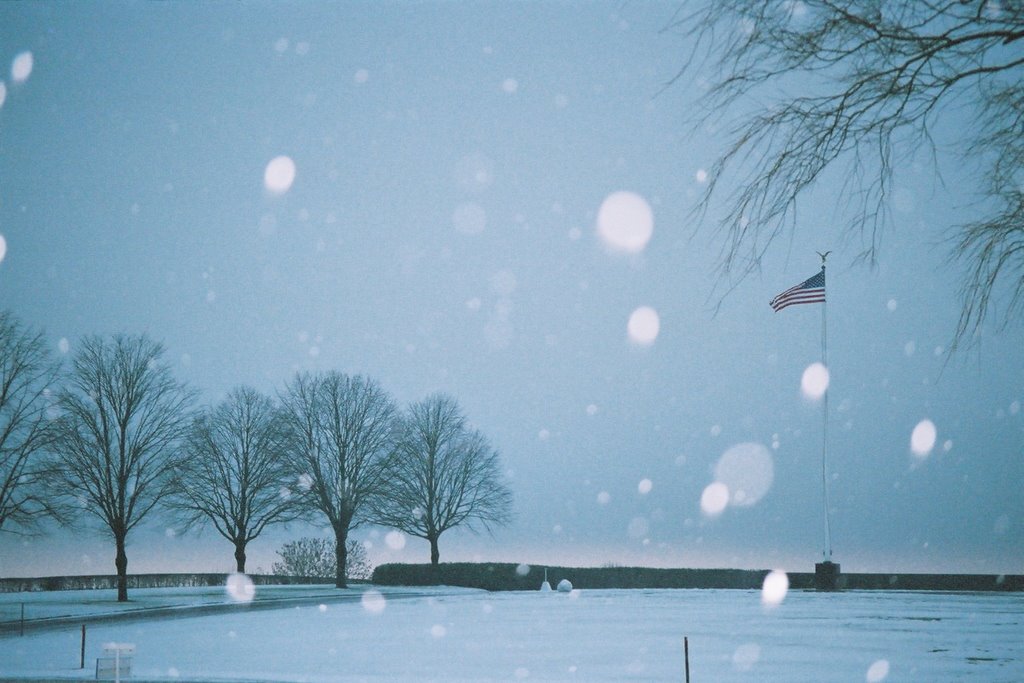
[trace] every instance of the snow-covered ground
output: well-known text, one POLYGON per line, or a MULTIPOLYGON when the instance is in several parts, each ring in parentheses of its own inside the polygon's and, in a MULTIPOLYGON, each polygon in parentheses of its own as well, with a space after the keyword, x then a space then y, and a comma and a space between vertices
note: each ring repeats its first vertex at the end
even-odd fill
MULTIPOLYGON (((777 606, 766 606, 762 591, 694 590, 623 590, 491 593, 447 588, 422 597, 399 600, 397 589, 292 587, 273 591, 311 596, 313 603, 278 609, 94 625, 88 629, 86 671, 79 670, 80 630, 76 627, 0 637, 0 677, 90 678, 104 642, 133 642, 135 679, 340 681, 637 680, 684 680, 683 638, 689 641, 691 680, 695 683, 734 681, 973 681, 1017 683, 1024 680, 1024 595, 903 592, 846 592, 831 594, 789 591, 777 606), (340 592, 347 600, 332 601, 340 592)), ((112 591, 83 594, 17 594, 0 596, 6 615, 24 600, 32 611, 65 599, 62 609, 93 613, 111 608, 112 591)), ((223 591, 166 591, 134 591, 136 605, 224 600, 223 591)))
POLYGON ((8 593, 0 593, 0 624, 19 621, 23 604, 25 620, 48 619, 71 616, 89 616, 133 612, 143 613, 151 611, 245 602, 251 598, 260 603, 305 599, 338 600, 358 599, 359 591, 339 591, 331 585, 276 585, 251 587, 243 582, 232 585, 234 596, 228 586, 129 589, 129 602, 117 603, 115 590, 87 590, 8 593))

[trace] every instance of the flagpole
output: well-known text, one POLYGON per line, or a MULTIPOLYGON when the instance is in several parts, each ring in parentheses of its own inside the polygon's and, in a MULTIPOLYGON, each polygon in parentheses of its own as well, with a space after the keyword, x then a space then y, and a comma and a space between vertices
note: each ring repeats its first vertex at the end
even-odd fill
POLYGON ((822 397, 823 419, 822 442, 822 460, 821 471, 823 494, 822 498, 823 506, 824 534, 823 561, 815 564, 815 588, 824 591, 834 591, 840 588, 839 572, 840 566, 832 561, 831 534, 829 512, 828 479, 828 376, 826 286, 826 259, 831 252, 827 251, 823 253, 818 252, 821 259, 821 271, 810 278, 784 291, 772 299, 768 304, 777 312, 793 304, 822 304, 821 351, 821 364, 825 369, 826 385, 822 397))
MULTIPOLYGON (((831 539, 829 515, 829 505, 827 467, 828 435, 828 387, 823 396, 823 431, 822 454, 822 470, 824 525, 824 543, 823 560, 831 563, 831 539)), ((828 372, 827 341, 827 298, 822 303, 822 331, 821 335, 822 355, 822 364, 828 372)), ((820 254, 822 261, 822 273, 824 277, 826 266, 826 258, 830 252, 820 254)))

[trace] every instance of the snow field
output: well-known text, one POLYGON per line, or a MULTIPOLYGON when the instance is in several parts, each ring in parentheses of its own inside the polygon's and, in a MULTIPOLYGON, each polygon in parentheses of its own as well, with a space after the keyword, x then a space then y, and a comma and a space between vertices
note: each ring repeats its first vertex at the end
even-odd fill
POLYGON ((886 592, 819 593, 790 591, 779 606, 765 606, 760 591, 678 590, 623 590, 495 593, 471 592, 398 600, 370 588, 369 598, 307 605, 291 608, 89 627, 86 672, 78 669, 80 635, 77 629, 0 638, 0 676, 88 677, 104 642, 134 642, 136 679, 320 681, 490 681, 513 680, 558 681, 683 681, 683 636, 689 637, 691 681, 960 681, 1011 682, 1024 680, 1024 596, 1017 594, 969 594, 886 592))

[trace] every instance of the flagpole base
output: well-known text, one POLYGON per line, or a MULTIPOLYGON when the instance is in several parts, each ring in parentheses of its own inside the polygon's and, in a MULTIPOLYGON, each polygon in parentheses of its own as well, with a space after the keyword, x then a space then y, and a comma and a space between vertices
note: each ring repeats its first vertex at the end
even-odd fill
POLYGON ((839 581, 840 577, 840 564, 829 561, 815 563, 815 576, 814 585, 816 590, 821 591, 836 591, 840 589, 839 581))

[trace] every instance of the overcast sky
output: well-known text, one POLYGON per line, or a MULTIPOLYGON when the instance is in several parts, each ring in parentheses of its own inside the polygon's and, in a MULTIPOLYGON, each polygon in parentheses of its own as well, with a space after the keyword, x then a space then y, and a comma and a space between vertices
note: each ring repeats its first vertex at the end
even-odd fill
MULTIPOLYGON (((980 345, 946 359, 958 315, 958 269, 946 263, 945 227, 971 210, 975 169, 958 161, 955 133, 940 141, 940 179, 929 158, 906 158, 896 172, 892 219, 877 269, 854 264, 859 240, 840 241, 833 227, 840 183, 823 183, 800 207, 796 234, 771 250, 760 273, 739 283, 714 311, 724 287, 714 272, 720 244, 690 216, 722 137, 715 129, 690 129, 700 74, 667 85, 682 65, 688 45, 665 28, 674 17, 674 4, 609 2, 463 3, 0 3, 0 305, 45 334, 55 354, 71 358, 84 334, 145 333, 164 343, 175 373, 213 403, 242 383, 273 394, 298 370, 336 370, 373 376, 404 405, 438 391, 451 393, 501 454, 515 499, 516 521, 491 535, 450 532, 440 538, 441 559, 577 565, 725 566, 810 571, 823 554, 822 402, 801 392, 803 372, 821 358, 821 304, 771 311, 769 299, 817 272, 828 248, 829 472, 833 558, 846 571, 1024 572, 1024 350, 1020 325, 985 331, 980 345)), ((113 544, 100 534, 54 531, 41 538, 0 537, 0 576, 113 573, 113 544)), ((129 571, 231 570, 233 548, 212 531, 197 536, 156 515, 129 539, 129 571)), ((425 542, 388 543, 383 529, 360 528, 373 562, 430 560, 425 542)), ((269 569, 283 540, 320 531, 296 526, 274 530, 250 546, 250 569, 269 569)))

